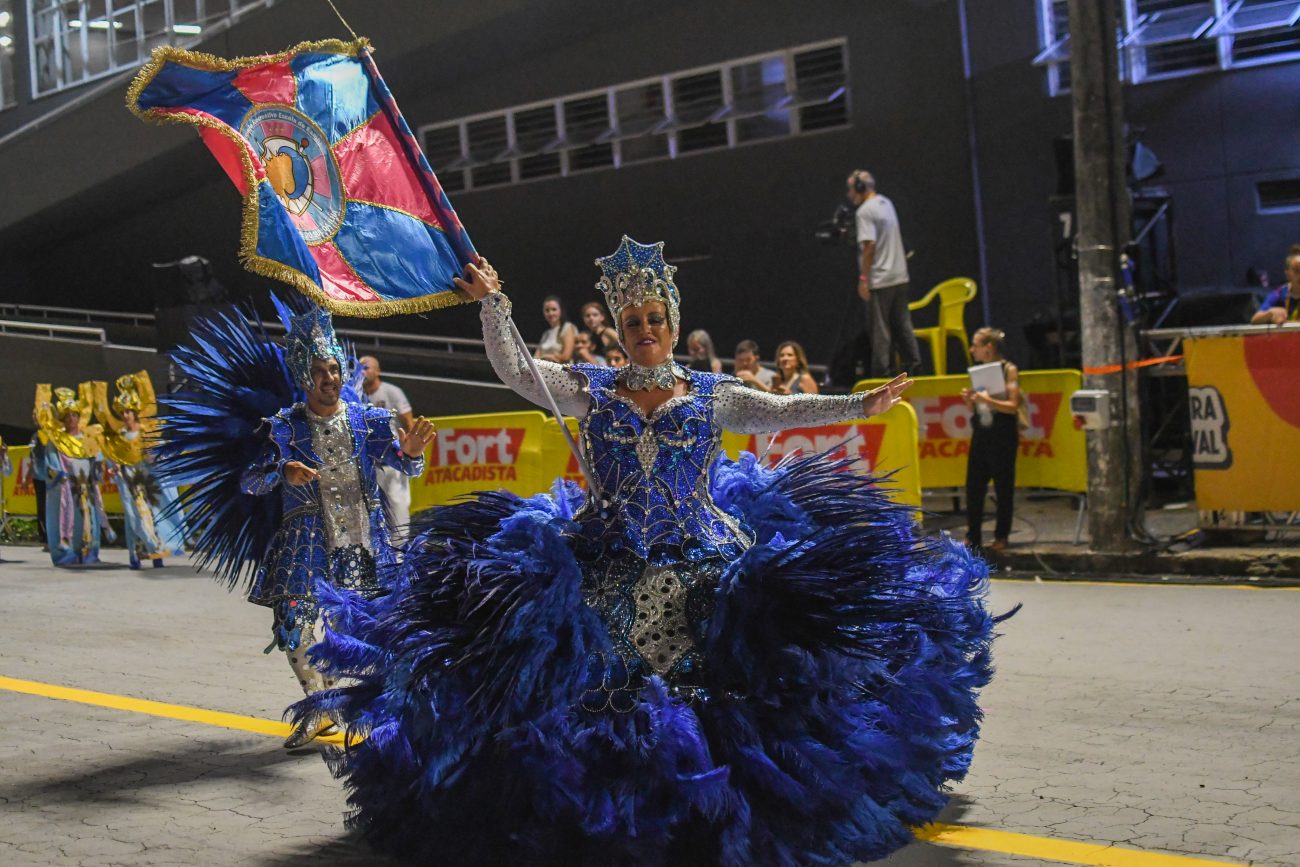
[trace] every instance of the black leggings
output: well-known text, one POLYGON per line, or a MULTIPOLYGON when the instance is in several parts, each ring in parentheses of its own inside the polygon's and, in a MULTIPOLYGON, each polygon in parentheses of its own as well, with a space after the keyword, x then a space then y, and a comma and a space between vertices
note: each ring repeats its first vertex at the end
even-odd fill
POLYGON ((966 490, 968 526, 967 539, 973 545, 980 545, 982 541, 981 527, 988 484, 992 479, 997 501, 995 539, 1005 540, 1010 536, 1014 506, 1015 469, 1019 440, 1018 420, 1016 416, 1003 413, 995 413, 991 427, 982 427, 974 417, 971 422, 973 432, 967 470, 966 490))

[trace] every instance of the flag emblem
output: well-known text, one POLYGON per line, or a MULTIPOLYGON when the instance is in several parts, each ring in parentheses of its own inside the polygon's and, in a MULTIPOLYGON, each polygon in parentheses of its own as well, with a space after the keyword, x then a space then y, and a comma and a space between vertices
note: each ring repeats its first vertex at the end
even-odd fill
POLYGON ((265 166, 270 186, 309 246, 314 246, 331 239, 343 221, 343 204, 337 163, 323 132, 305 115, 284 106, 261 106, 250 111, 241 124, 240 133, 253 147, 265 166))
POLYGON ((251 271, 289 283, 334 313, 371 317, 428 310, 463 302, 452 282, 478 255, 369 54, 366 40, 303 43, 279 54, 229 60, 167 46, 156 49, 129 89, 128 108, 147 121, 193 124, 244 199, 240 258, 251 271))

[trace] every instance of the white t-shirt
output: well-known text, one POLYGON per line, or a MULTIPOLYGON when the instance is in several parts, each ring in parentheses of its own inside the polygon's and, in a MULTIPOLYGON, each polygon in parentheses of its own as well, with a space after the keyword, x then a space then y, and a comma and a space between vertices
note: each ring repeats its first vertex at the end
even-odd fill
POLYGON ((909 282, 906 256, 897 215, 892 202, 882 194, 875 194, 856 209, 855 219, 858 245, 874 240, 875 248, 870 278, 872 288, 885 288, 909 282))
POLYGON ((412 411, 411 405, 402 389, 390 383, 382 381, 373 393, 365 394, 366 399, 375 407, 393 410, 395 416, 392 423, 395 435, 398 425, 396 416, 412 411))
POLYGON ((768 368, 760 366, 754 373, 756 379, 766 388, 771 389, 776 381, 776 373, 772 370, 768 368))

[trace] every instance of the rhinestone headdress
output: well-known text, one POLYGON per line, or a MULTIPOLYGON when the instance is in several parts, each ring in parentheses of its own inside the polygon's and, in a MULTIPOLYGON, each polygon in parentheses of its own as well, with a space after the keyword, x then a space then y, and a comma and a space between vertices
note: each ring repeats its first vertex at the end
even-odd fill
POLYGON ((119 416, 128 411, 134 412, 138 415, 142 408, 142 403, 134 374, 124 374, 116 380, 117 393, 113 402, 113 406, 119 416))
POLYGON ((321 308, 314 307, 308 313, 290 317, 290 325, 286 338, 286 362, 294 379, 306 389, 310 389, 312 380, 310 370, 313 359, 334 359, 338 361, 342 377, 346 380, 348 376, 349 360, 335 334, 330 314, 321 308))
POLYGON ((73 389, 65 387, 54 388, 52 407, 57 418, 61 420, 74 413, 80 412, 81 408, 77 393, 73 389))
POLYGON ((641 244, 624 235, 617 250, 609 256, 596 259, 595 264, 602 270, 602 276, 596 286, 604 295, 617 330, 621 335, 620 314, 625 307, 657 301, 665 304, 674 338, 678 334, 680 294, 672 279, 677 269, 666 263, 663 257, 663 242, 647 245, 641 244))

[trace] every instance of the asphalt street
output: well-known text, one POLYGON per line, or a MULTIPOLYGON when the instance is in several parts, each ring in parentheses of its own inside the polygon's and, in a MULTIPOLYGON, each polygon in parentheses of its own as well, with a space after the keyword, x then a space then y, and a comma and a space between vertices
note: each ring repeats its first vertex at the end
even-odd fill
MULTIPOLYGON (((1300 590, 997 581, 990 602, 997 611, 1025 603, 997 644, 998 677, 985 694, 986 728, 970 777, 954 788, 944 845, 918 842, 883 863, 902 865, 1104 864, 1161 867, 1212 861, 1277 866, 1300 864, 1300 671, 1296 664, 1300 590)), ((343 830, 344 796, 315 749, 285 752, 274 724, 298 687, 282 654, 263 655, 271 615, 182 564, 132 573, 121 551, 105 551, 109 566, 78 571, 54 569, 39 549, 5 547, 0 568, 0 865, 383 864, 343 830)))

